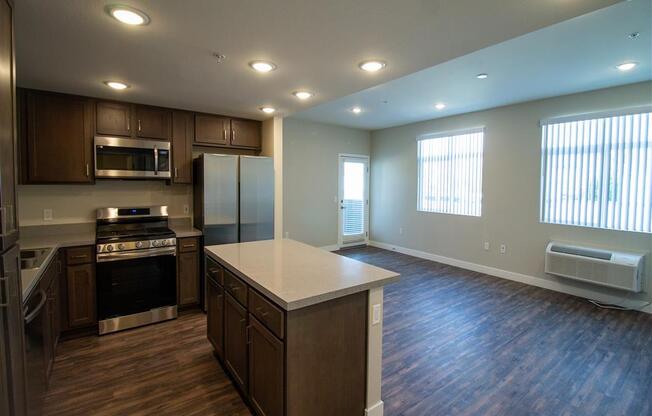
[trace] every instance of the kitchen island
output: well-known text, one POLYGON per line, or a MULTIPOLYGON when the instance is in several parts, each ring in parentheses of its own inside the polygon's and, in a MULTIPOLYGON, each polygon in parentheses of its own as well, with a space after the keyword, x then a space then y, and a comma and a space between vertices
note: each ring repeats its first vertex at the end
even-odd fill
POLYGON ((383 403, 380 396, 382 356, 382 318, 383 286, 398 280, 398 274, 291 240, 284 239, 212 246, 205 247, 205 266, 207 285, 208 338, 213 345, 216 355, 256 414, 269 416, 370 415, 383 415, 383 403))

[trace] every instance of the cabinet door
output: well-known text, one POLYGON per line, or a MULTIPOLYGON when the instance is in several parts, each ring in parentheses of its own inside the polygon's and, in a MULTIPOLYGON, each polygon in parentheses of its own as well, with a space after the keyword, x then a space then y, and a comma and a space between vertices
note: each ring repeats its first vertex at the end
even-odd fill
POLYGON ((205 114, 195 114, 195 142, 200 144, 217 145, 228 145, 228 137, 230 137, 230 119, 225 117, 205 114))
POLYGON ((247 392, 247 380, 248 376, 247 367, 247 314, 245 309, 234 299, 228 294, 225 295, 224 344, 224 362, 238 386, 243 392, 247 392))
POLYGON ((96 129, 98 134, 108 135, 131 136, 131 105, 126 103, 108 102, 97 102, 96 109, 96 129))
POLYGON ((93 264, 82 264, 82 265, 67 266, 68 309, 68 323, 70 328, 88 326, 96 323, 96 297, 95 278, 93 264))
POLYGON ((233 119, 231 122, 231 136, 230 145, 235 147, 256 148, 261 148, 261 124, 259 121, 251 120, 243 120, 233 119))
POLYGON ((91 168, 93 131, 92 124, 92 102, 84 98, 45 93, 27 92, 27 144, 26 149, 27 183, 91 183, 93 172, 91 168))
POLYGON ((222 287, 212 279, 208 278, 207 283, 207 337, 213 346, 216 353, 223 360, 224 322, 224 292, 222 287))
POLYGON ((192 113, 178 112, 174 112, 172 122, 172 147, 173 169, 173 177, 172 181, 175 183, 192 184, 192 162, 193 158, 192 151, 192 142, 194 134, 194 122, 192 113))
POLYGON ((178 270, 178 305, 181 306, 190 305, 199 303, 199 269, 198 252, 186 252, 177 254, 178 270))
POLYGON ((171 120, 171 113, 169 110, 152 107, 142 106, 136 106, 135 110, 136 126, 136 136, 144 138, 148 138, 168 140, 170 139, 171 120))
POLYGON ((249 334, 250 338, 249 347, 249 396, 252 404, 258 414, 266 416, 282 416, 284 409, 284 352, 283 343, 278 339, 250 314, 250 321, 249 334))

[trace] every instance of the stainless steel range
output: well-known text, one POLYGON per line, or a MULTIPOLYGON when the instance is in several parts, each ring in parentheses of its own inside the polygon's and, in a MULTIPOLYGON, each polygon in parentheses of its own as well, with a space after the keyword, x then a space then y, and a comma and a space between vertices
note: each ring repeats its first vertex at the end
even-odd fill
POLYGON ((100 335, 170 319, 177 318, 176 255, 176 236, 168 226, 168 214, 166 205, 149 207, 119 208, 105 208, 97 210, 96 248, 97 264, 97 292, 99 327, 100 335))

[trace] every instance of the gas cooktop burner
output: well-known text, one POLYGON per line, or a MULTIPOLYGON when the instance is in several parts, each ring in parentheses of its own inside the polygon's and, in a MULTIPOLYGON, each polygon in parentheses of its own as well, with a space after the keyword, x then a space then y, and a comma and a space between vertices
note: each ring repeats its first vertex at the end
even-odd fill
POLYGON ((128 241, 162 240, 174 238, 175 234, 168 226, 168 220, 167 207, 142 207, 138 208, 111 208, 99 209, 97 213, 97 218, 96 237, 98 244, 105 243, 127 242, 128 241))

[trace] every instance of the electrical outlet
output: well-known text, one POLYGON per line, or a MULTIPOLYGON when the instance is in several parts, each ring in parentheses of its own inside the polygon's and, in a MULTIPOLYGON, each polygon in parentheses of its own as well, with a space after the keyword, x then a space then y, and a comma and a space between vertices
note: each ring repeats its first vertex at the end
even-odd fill
POLYGON ((400 227, 399 230, 399 234, 402 235, 403 235, 403 227, 400 227))
POLYGON ((501 244, 500 247, 500 252, 501 254, 505 254, 506 252, 506 246, 505 244, 501 244))
POLYGON ((285 233, 285 237, 286 239, 289 238, 290 234, 287 230, 285 233))
POLYGON ((53 210, 51 209, 44 209, 43 212, 43 220, 46 221, 52 221, 53 219, 53 210))
POLYGON ((379 304, 374 304, 372 307, 372 325, 376 325, 380 323, 381 319, 381 305, 379 304))
POLYGON ((189 205, 185 204, 183 206, 183 210, 184 214, 189 214, 189 205))
POLYGON ((484 249, 485 251, 489 251, 490 249, 490 243, 488 242, 484 242, 484 249))

